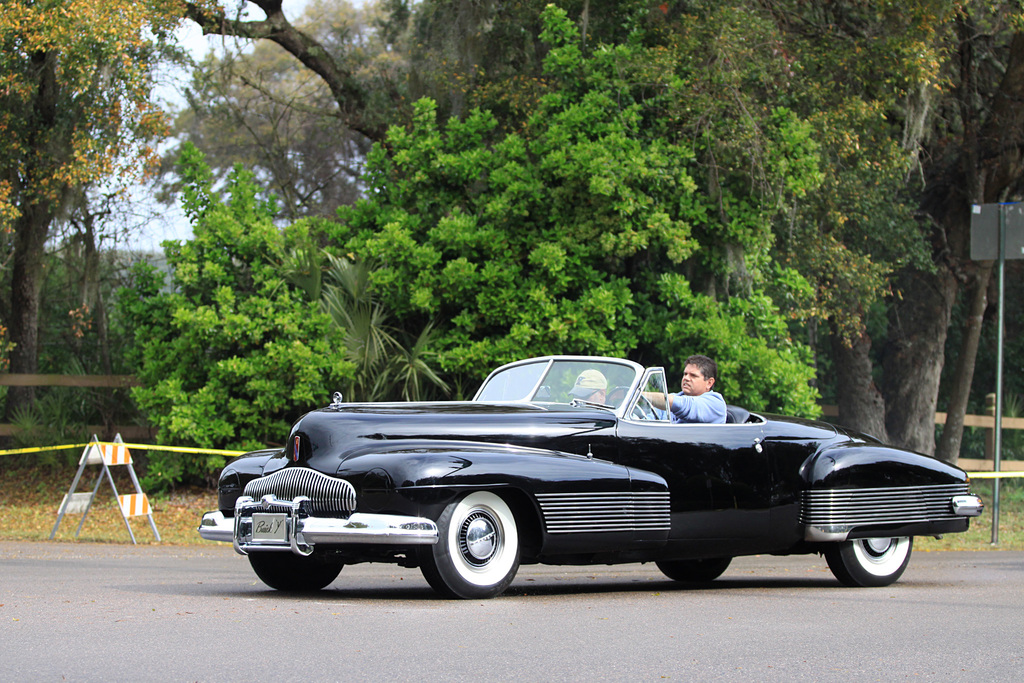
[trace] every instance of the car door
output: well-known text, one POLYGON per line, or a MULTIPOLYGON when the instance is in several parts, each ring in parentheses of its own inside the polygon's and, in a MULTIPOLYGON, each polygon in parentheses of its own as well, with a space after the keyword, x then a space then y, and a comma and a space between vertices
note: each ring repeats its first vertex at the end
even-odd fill
POLYGON ((758 424, 733 425, 679 424, 660 422, 639 422, 626 419, 619 423, 620 462, 628 467, 651 471, 664 477, 671 491, 672 539, 737 539, 762 537, 768 534, 771 475, 766 456, 761 447, 761 430, 758 424))
MULTIPOLYGON (((702 539, 741 542, 768 536, 772 479, 771 469, 763 446, 763 421, 756 417, 744 424, 674 424, 648 410, 625 410, 617 426, 619 451, 618 460, 628 467, 651 471, 665 478, 671 492, 672 540, 702 539)), ((643 385, 651 387, 652 381, 645 381, 643 385)))

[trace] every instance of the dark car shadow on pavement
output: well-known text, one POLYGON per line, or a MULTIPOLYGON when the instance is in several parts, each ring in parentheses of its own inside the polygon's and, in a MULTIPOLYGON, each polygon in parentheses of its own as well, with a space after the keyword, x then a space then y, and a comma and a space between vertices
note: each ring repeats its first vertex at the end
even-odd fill
MULTIPOLYGON (((606 595, 616 593, 642 593, 731 592, 741 590, 803 589, 842 588, 832 577, 778 577, 734 578, 724 577, 713 582, 699 583, 684 583, 667 580, 603 579, 598 576, 593 581, 545 579, 541 580, 529 579, 515 582, 507 591, 496 599, 564 596, 606 595)), ((144 592, 167 594, 187 594, 226 598, 238 598, 280 601, 302 600, 371 602, 390 600, 417 602, 426 601, 447 601, 423 583, 411 579, 407 585, 385 586, 364 586, 345 584, 342 578, 324 590, 306 593, 277 591, 258 584, 246 590, 233 589, 225 590, 223 584, 195 584, 188 586, 164 584, 145 587, 144 592)), ((141 587, 137 585, 124 589, 138 591, 141 587)))

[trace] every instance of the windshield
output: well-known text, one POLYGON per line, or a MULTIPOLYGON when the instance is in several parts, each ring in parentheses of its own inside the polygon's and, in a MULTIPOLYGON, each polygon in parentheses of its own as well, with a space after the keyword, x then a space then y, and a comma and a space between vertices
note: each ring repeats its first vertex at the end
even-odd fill
POLYGON ((627 398, 630 388, 637 379, 638 369, 632 364, 607 359, 591 358, 546 358, 514 364, 495 371, 484 383, 474 400, 482 402, 520 402, 570 404, 573 400, 616 408, 627 398))

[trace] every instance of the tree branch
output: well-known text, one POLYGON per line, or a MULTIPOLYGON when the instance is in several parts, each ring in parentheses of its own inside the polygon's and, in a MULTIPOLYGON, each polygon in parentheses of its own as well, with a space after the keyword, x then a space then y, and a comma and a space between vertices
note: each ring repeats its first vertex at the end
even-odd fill
POLYGON ((284 17, 281 0, 248 0, 265 12, 267 19, 260 21, 245 21, 227 16, 222 7, 211 9, 201 2, 185 2, 185 17, 200 26, 204 35, 222 35, 254 40, 268 40, 275 43, 291 54, 305 66, 319 76, 329 88, 338 107, 338 114, 347 127, 374 141, 383 140, 387 128, 378 121, 371 121, 366 112, 368 105, 368 94, 357 82, 350 71, 342 68, 330 53, 318 41, 296 28, 284 17))

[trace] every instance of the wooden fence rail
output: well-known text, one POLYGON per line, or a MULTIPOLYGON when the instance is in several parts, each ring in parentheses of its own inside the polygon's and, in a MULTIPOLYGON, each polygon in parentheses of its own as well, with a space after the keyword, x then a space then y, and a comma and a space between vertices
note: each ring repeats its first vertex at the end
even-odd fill
POLYGON ((0 375, 0 386, 52 386, 75 387, 98 387, 119 388, 135 386, 141 386, 141 382, 135 376, 129 375, 63 375, 41 374, 15 374, 5 373, 0 375))
MULTIPOLYGON (((990 415, 980 415, 968 414, 964 416, 964 427, 978 427, 990 429, 994 429, 995 425, 995 419, 994 414, 990 415)), ((1005 417, 1001 420, 1003 429, 1024 429, 1024 418, 1016 417, 1005 417)), ((826 417, 838 417, 838 407, 831 405, 822 405, 823 413, 826 417)), ((935 424, 945 424, 947 419, 947 413, 943 412, 935 412, 935 424)))
MULTIPOLYGON (((69 375, 0 373, 0 386, 50 386, 92 388, 125 388, 135 386, 141 386, 141 382, 133 375, 69 375)), ((127 440, 149 440, 155 436, 156 429, 146 426, 132 425, 116 426, 91 425, 86 428, 89 434, 96 434, 103 438, 108 439, 119 433, 127 440)), ((0 424, 0 437, 14 436, 19 430, 14 424, 0 424)))

